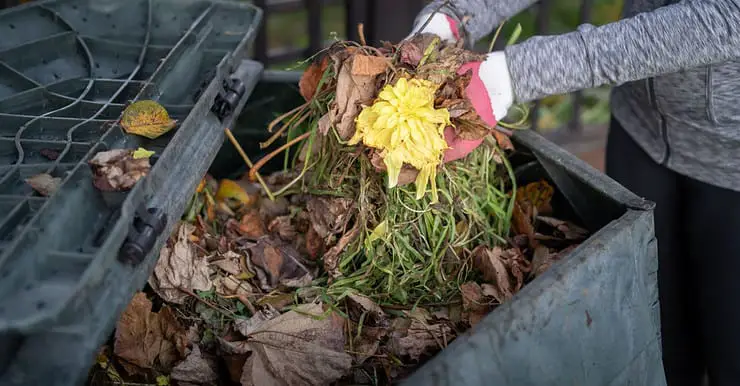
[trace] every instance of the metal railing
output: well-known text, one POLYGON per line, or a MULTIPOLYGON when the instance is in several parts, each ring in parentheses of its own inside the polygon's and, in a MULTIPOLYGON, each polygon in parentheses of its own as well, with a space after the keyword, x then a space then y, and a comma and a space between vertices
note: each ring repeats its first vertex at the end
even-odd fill
MULTIPOLYGON (((323 48, 326 36, 322 36, 322 7, 343 5, 345 12, 345 37, 351 40, 358 40, 357 24, 363 23, 365 37, 370 44, 377 44, 381 41, 398 41, 407 35, 415 17, 427 1, 419 0, 255 0, 254 3, 265 11, 265 18, 255 44, 255 58, 268 65, 272 63, 282 63, 299 60, 310 56, 323 48), (308 35, 309 46, 289 49, 268 47, 268 26, 271 16, 286 12, 294 12, 304 10, 307 18, 307 31, 292 31, 297 34, 304 33, 308 35)), ((572 119, 563 127, 547 135, 558 142, 565 142, 583 133, 583 125, 580 118, 584 103, 584 98, 581 92, 577 92, 572 95, 572 119)), ((536 34, 547 34, 551 18, 552 0, 541 0, 532 8, 536 15, 536 34)), ((593 0, 580 0, 579 22, 588 24, 593 6, 593 0)), ((539 103, 535 103, 532 113, 532 127, 536 130, 539 103)))

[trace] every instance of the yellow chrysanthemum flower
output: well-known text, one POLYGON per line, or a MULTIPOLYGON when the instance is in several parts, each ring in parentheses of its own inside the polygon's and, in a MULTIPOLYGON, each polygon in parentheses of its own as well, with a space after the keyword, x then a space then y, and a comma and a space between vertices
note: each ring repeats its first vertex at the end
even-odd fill
POLYGON ((366 145, 380 150, 388 172, 388 184, 390 188, 395 187, 403 164, 409 164, 420 171, 415 182, 417 199, 422 199, 430 183, 433 202, 437 202, 436 176, 437 168, 442 161, 444 151, 448 148, 444 135, 445 126, 451 125, 448 109, 434 109, 434 95, 438 86, 427 80, 400 78, 395 85, 386 85, 381 91, 376 101, 370 106, 364 108, 356 119, 356 131, 349 143, 353 145, 361 142, 366 145))

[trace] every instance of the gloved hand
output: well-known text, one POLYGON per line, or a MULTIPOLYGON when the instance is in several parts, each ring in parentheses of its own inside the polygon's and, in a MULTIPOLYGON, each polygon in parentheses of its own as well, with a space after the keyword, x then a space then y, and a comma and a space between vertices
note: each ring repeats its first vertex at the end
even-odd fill
MULTIPOLYGON (((489 53, 484 61, 465 63, 458 71, 459 75, 472 71, 470 83, 466 89, 466 96, 482 120, 492 127, 496 126, 497 122, 506 115, 513 102, 513 92, 510 75, 504 51, 489 53)), ((445 41, 457 41, 460 37, 460 31, 456 21, 451 17, 441 13, 435 13, 425 27, 421 28, 429 17, 428 15, 417 18, 419 22, 414 28, 407 39, 417 32, 435 34, 445 41)), ((453 128, 449 127, 445 130, 445 138, 450 149, 445 152, 444 159, 445 163, 463 158, 479 146, 484 140, 464 140, 456 136, 453 128)))

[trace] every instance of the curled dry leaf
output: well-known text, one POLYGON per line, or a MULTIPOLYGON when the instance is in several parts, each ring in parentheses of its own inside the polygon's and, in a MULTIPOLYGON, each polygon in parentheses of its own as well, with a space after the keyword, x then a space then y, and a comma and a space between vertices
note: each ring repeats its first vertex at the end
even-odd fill
POLYGON ((567 240, 580 241, 585 239, 588 235, 588 231, 570 222, 550 217, 542 216, 538 216, 537 220, 546 224, 554 228, 558 232, 567 240))
POLYGON ((242 272, 241 261, 241 255, 240 255, 233 251, 229 250, 218 258, 210 262, 210 264, 216 267, 229 274, 234 275, 238 275, 242 272))
POLYGON ((480 285, 474 282, 467 282, 460 286, 463 304, 463 310, 466 314, 469 324, 472 326, 476 325, 480 320, 482 320, 489 311, 489 308, 485 299, 483 291, 480 285))
POLYGON ((251 239, 258 239, 266 234, 266 230, 261 216, 259 212, 255 210, 251 210, 244 214, 239 222, 238 231, 241 235, 251 239))
POLYGON ((341 273, 338 268, 339 262, 339 256, 349 244, 353 242, 359 235, 361 229, 359 221, 355 223, 352 229, 343 235, 336 244, 325 253, 323 257, 324 265, 325 270, 331 278, 336 278, 341 276, 341 273))
POLYGON ((368 75, 352 75, 353 60, 353 56, 341 62, 337 78, 336 92, 334 100, 330 106, 330 120, 342 140, 347 140, 353 136, 355 131, 355 119, 359 114, 361 110, 361 104, 367 104, 371 102, 374 96, 377 91, 375 83, 376 76, 368 75))
POLYGON ((211 289, 213 284, 210 279, 208 264, 204 257, 198 255, 190 241, 190 237, 196 228, 192 225, 181 221, 177 230, 176 236, 171 237, 166 245, 160 252, 160 257, 154 269, 154 274, 150 277, 149 282, 152 287, 163 300, 178 304, 183 304, 188 295, 181 290, 191 291, 195 290, 206 291, 211 289))
POLYGON ((366 313, 370 316, 365 320, 370 322, 376 326, 384 325, 387 320, 387 315, 380 306, 371 299, 365 296, 358 294, 349 294, 348 299, 360 309, 361 313, 366 313))
POLYGON ((216 359, 203 353, 198 345, 193 345, 192 350, 185 359, 172 369, 171 378, 179 382, 188 382, 196 384, 207 384, 218 380, 217 365, 216 359))
POLYGON ((252 352, 244 364, 241 380, 242 386, 285 385, 325 385, 330 384, 348 374, 352 364, 352 357, 345 352, 344 320, 335 313, 325 316, 321 304, 300 305, 295 311, 288 312, 274 319, 266 321, 250 335, 250 339, 240 347, 245 352, 252 352))
POLYGON ((443 348, 454 338, 453 330, 445 323, 437 323, 433 324, 428 322, 429 318, 417 317, 407 318, 398 318, 394 320, 388 344, 389 349, 396 355, 400 357, 406 357, 413 361, 417 361, 423 356, 443 348))
POLYGON ((278 239, 269 237, 263 237, 257 241, 257 243, 249 249, 250 255, 250 262, 255 268, 263 290, 269 291, 275 288, 280 284, 290 287, 299 287, 313 280, 313 275, 307 266, 307 263, 292 246, 278 239))
POLYGON ((517 189, 516 199, 522 208, 534 208, 535 214, 546 214, 552 212, 551 200, 554 193, 554 188, 544 180, 540 180, 526 185, 517 189))
POLYGON ((133 150, 129 149, 114 149, 114 150, 99 152, 88 162, 91 168, 93 175, 93 185, 99 190, 108 192, 117 191, 129 191, 138 181, 149 173, 151 166, 149 158, 133 159, 133 150))
POLYGON ((245 337, 249 337, 253 333, 261 328, 262 324, 270 320, 277 318, 280 314, 275 308, 268 306, 248 319, 239 319, 235 320, 234 325, 236 330, 245 337))
POLYGON ((510 299, 514 294, 520 290, 524 283, 525 275, 530 272, 531 268, 530 264, 521 254, 517 249, 512 249, 504 250, 499 247, 489 248, 485 246, 479 246, 474 250, 472 254, 475 267, 483 273, 484 279, 496 288, 488 290, 496 293, 492 295, 500 304, 510 299))
POLYGON ((509 136, 497 130, 492 130, 493 135, 498 145, 501 149, 505 151, 510 150, 514 150, 514 146, 509 136))
POLYGON ((329 62, 329 57, 324 54, 321 59, 312 63, 303 73, 299 82, 299 91, 301 95, 306 101, 310 101, 315 94, 322 77, 328 66, 329 62))
POLYGON ((435 42, 438 38, 436 35, 430 34, 419 34, 402 42, 399 46, 399 56, 401 63, 416 67, 420 64, 425 52, 429 46, 435 42))
POLYGON ((559 260, 574 249, 579 245, 575 244, 556 252, 551 251, 547 248, 543 246, 538 247, 535 251, 532 261, 532 267, 530 275, 537 278, 539 276, 550 268, 552 264, 559 260))
POLYGON ((538 243, 535 237, 535 229, 532 223, 532 208, 528 206, 523 208, 519 202, 515 202, 513 208, 511 223, 512 223, 512 230, 517 234, 522 234, 527 236, 527 239, 533 249, 537 247, 538 243))
POLYGON ((353 56, 351 75, 356 76, 375 76, 385 72, 388 68, 389 63, 387 59, 382 57, 357 54, 353 56))
POLYGON ((315 261, 323 254, 325 247, 324 241, 312 225, 310 225, 305 240, 306 246, 306 250, 310 259, 315 261))
POLYGON ((389 329, 382 327, 373 327, 363 326, 359 337, 355 336, 352 345, 356 364, 361 364, 378 352, 381 342, 387 335, 389 329))
POLYGON ((126 370, 132 374, 141 372, 141 369, 155 369, 159 371, 169 372, 176 361, 184 357, 187 345, 187 331, 179 322, 170 308, 165 306, 157 313, 151 311, 152 303, 143 293, 137 293, 121 316, 116 327, 114 350, 114 354, 124 362, 126 370))
POLYGON ((240 299, 248 300, 252 296, 257 293, 247 281, 238 279, 236 276, 231 275, 227 276, 219 276, 214 279, 214 286, 217 293, 223 296, 235 296, 240 299))
POLYGON ((295 239, 297 235, 297 232, 295 228, 292 224, 290 216, 279 216, 272 220, 268 226, 268 232, 278 235, 282 240, 287 241, 291 241, 295 239))
POLYGON ((41 195, 47 197, 52 195, 56 192, 59 187, 61 183, 62 179, 58 177, 54 177, 46 173, 42 173, 26 179, 26 183, 31 186, 31 188, 37 192, 41 195))

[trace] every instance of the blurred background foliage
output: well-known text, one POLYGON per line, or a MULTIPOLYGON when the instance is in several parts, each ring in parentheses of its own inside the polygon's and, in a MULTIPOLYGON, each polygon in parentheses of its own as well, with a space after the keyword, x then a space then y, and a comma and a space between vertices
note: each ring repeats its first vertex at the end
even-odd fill
MULTIPOLYGON (((268 49, 276 50, 308 46, 308 35, 302 32, 307 30, 307 19, 305 10, 287 13, 271 14, 267 21, 268 49)), ((573 105, 574 99, 572 95, 557 95, 541 100, 541 107, 538 111, 538 130, 549 131, 563 126, 573 119, 573 105)), ((575 30, 580 23, 580 13, 581 1, 573 0, 548 0, 547 34, 558 34, 575 30)), ((583 125, 600 125, 607 124, 609 119, 609 87, 586 90, 583 93, 583 106, 580 111, 580 119, 583 125)), ((341 0, 325 5, 322 10, 322 32, 327 41, 344 38, 346 29, 344 4, 341 0)), ((619 20, 622 9, 623 0, 592 0, 590 24, 600 25, 619 20)), ((536 25, 536 9, 530 9, 515 16, 505 23, 501 35, 505 40, 512 32, 518 23, 523 27, 520 41, 535 35, 536 25)), ((298 68, 295 62, 271 64, 270 68, 277 69, 298 68)), ((493 34, 479 41, 476 50, 487 50, 493 34)))

